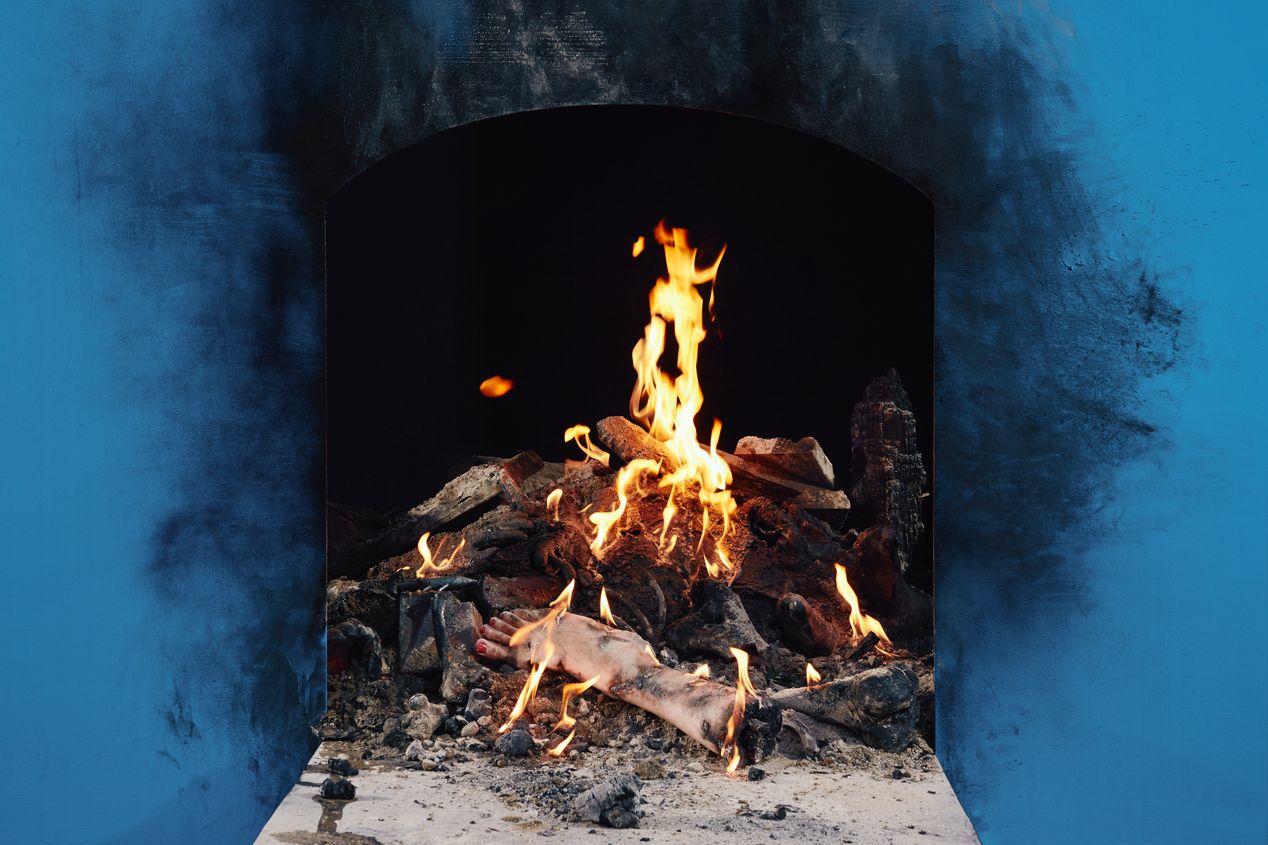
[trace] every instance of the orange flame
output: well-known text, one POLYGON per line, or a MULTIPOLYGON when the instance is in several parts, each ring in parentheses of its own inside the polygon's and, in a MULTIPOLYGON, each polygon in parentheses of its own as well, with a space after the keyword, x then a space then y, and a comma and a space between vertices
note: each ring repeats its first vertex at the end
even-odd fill
POLYGON ((553 509, 553 520, 557 522, 559 519, 559 506, 563 493, 562 488, 556 488, 547 496, 546 501, 547 507, 553 509))
POLYGON ((741 761, 741 754, 737 740, 743 718, 746 702, 746 694, 757 694, 751 682, 748 671, 749 655, 740 649, 730 646, 729 650, 737 662, 736 696, 732 712, 727 724, 725 736, 720 752, 723 757, 731 756, 726 769, 728 773, 735 772, 741 761))
POLYGON ((562 691, 561 713, 559 721, 553 730, 575 727, 576 719, 568 714, 568 704, 573 697, 579 696, 598 682, 601 676, 597 675, 583 682, 564 684, 562 691))
POLYGON ((547 754, 551 756, 558 757, 563 756, 565 750, 574 738, 577 730, 573 729, 559 744, 547 750, 547 754))
POLYGON ((544 628, 546 633, 540 644, 534 647, 532 658, 532 669, 506 722, 498 729, 498 733, 505 733, 524 712, 535 696, 542 676, 555 652, 553 638, 554 626, 560 616, 568 609, 575 586, 575 580, 569 583, 555 600, 551 603, 549 611, 540 619, 527 624, 518 629, 512 636, 509 643, 510 647, 516 647, 525 641, 533 631, 544 628))
POLYGON ((811 663, 807 662, 806 667, 806 684, 808 689, 821 682, 821 674, 815 669, 811 663))
POLYGON ((433 556, 428 543, 430 532, 426 532, 421 535, 417 545, 418 550, 423 559, 423 563, 416 569, 415 577, 424 578, 428 572, 438 572, 444 570, 450 566, 465 546, 465 538, 461 539, 450 555, 438 563, 433 562, 433 556))
POLYGON ((703 663, 690 673, 696 677, 706 678, 710 677, 710 668, 708 663, 703 663))
POLYGON ((633 244, 632 251, 632 256, 637 257, 644 251, 645 245, 645 237, 640 235, 633 244))
POLYGON ((606 587, 601 589, 599 604, 599 614, 601 619, 607 624, 612 627, 617 627, 606 594, 606 587))
POLYGON ((668 275, 658 279, 649 296, 650 321, 631 355, 637 379, 630 401, 631 416, 667 447, 676 464, 659 484, 670 489, 660 537, 663 544, 677 510, 673 498, 693 487, 703 507, 701 543, 708 530, 710 508, 718 513, 723 524, 718 543, 728 534, 730 517, 738 507, 727 488, 732 479, 730 468, 716 453, 722 424, 715 420, 708 451, 699 444, 694 420, 704 402, 697 369, 700 343, 705 339, 704 302, 696 287, 714 283, 726 246, 708 267, 696 266, 697 250, 689 245, 686 229, 668 228, 662 220, 655 229, 655 238, 664 248, 668 275), (665 350, 668 324, 672 324, 677 348, 677 376, 661 370, 660 359, 665 350))
POLYGON ((514 382, 509 379, 496 375, 486 379, 480 384, 479 389, 480 393, 486 397, 495 398, 503 396, 510 392, 514 386, 514 382))
POLYGON ((548 638, 543 645, 543 653, 541 661, 534 664, 528 677, 506 722, 498 730, 499 734, 506 732, 512 725, 525 711, 535 696, 541 679, 554 652, 554 643, 548 638))
POLYGON ((564 434, 564 442, 566 443, 575 439, 578 446, 584 454, 600 463, 605 467, 609 466, 610 455, 593 444, 589 437, 590 427, 579 424, 569 427, 564 434))
POLYGON ((630 484, 636 480, 641 472, 659 472, 660 464, 650 459, 638 458, 623 466, 618 473, 616 485, 618 500, 617 506, 611 511, 591 514, 589 519, 597 528, 595 537, 591 544, 591 549, 597 557, 602 558, 603 549, 607 541, 608 534, 624 513, 628 503, 628 495, 630 484))
POLYGON ((835 563, 836 587, 850 608, 849 620, 853 637, 857 639, 862 637, 869 633, 874 633, 883 642, 887 644, 891 642, 879 621, 861 611, 858 597, 849 583, 846 569, 841 563, 835 563))

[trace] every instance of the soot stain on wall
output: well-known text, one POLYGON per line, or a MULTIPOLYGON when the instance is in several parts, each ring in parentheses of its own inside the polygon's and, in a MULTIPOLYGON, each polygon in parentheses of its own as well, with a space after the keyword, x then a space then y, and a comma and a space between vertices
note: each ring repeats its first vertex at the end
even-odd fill
POLYGON ((940 755, 957 787, 980 775, 967 755, 998 750, 977 715, 982 693, 971 684, 973 662, 994 638, 1039 625, 1059 632, 1089 576, 1062 535, 1096 529, 1096 510, 1115 467, 1159 442, 1158 422, 1138 417, 1140 380, 1174 366, 1185 352, 1185 316, 1128 244, 1112 243, 1111 206, 1081 170, 1082 139, 1053 137, 1054 117, 1077 109, 1044 25, 1027 24, 1013 12, 884 2, 696 3, 671 0, 637 5, 532 4, 523 2, 219 4, 187 33, 200 50, 223 49, 210 78, 185 79, 176 68, 133 97, 136 113, 102 117, 100 148, 85 151, 85 191, 108 189, 127 198, 119 238, 140 261, 155 252, 151 238, 171 239, 183 274, 203 285, 171 314, 161 400, 183 430, 171 515, 155 532, 149 576, 159 598, 185 615, 172 647, 186 656, 192 643, 214 656, 183 659, 201 686, 203 708, 249 724, 234 740, 267 756, 254 783, 261 807, 272 805, 307 754, 303 728, 322 708, 320 261, 323 203, 344 180, 388 153, 455 124, 531 108, 621 102, 720 109, 798 128, 866 155, 915 183, 937 205, 937 517, 940 755))

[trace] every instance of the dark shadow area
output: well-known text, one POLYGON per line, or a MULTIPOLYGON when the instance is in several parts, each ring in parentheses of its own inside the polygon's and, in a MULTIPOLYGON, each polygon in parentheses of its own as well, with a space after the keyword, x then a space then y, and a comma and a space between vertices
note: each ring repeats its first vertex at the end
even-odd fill
POLYGON ((473 454, 506 455, 533 448, 549 459, 578 456, 561 438, 565 426, 627 411, 634 375, 629 355, 647 320, 647 293, 664 268, 663 253, 650 237, 657 220, 688 228, 705 261, 727 244, 717 283, 716 318, 700 351, 705 406, 697 422, 703 440, 715 415, 723 421, 723 449, 745 434, 819 438, 843 483, 848 470, 850 412, 871 378, 897 368, 912 399, 927 465, 932 446, 933 214, 931 202, 901 178, 840 147, 770 123, 713 112, 657 107, 598 106, 537 111, 483 121, 442 132, 375 165, 346 184, 329 203, 327 224, 328 290, 328 498, 385 509, 419 502, 446 481, 454 464, 473 454), (477 390, 482 380, 497 373, 516 383, 502 398, 488 399, 477 390), (631 243, 646 234, 649 249, 633 259, 631 243))

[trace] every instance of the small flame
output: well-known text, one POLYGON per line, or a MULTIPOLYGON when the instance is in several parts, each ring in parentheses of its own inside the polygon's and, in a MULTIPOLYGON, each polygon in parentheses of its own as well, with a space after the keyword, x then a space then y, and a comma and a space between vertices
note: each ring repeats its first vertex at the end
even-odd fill
POLYGON ((606 587, 601 589, 599 604, 599 614, 601 619, 607 624, 612 627, 617 627, 606 594, 606 587))
POLYGON ((632 256, 637 257, 644 251, 645 245, 645 237, 640 235, 633 244, 632 251, 632 256))
POLYGON ((861 611, 858 597, 849 583, 846 569, 841 563, 835 563, 836 587, 850 608, 849 620, 853 637, 857 639, 862 637, 869 633, 874 633, 883 642, 887 644, 891 643, 880 622, 874 618, 861 611))
POLYGON ((597 526, 595 537, 591 544, 591 550, 600 558, 609 533, 624 513, 628 503, 629 488, 632 482, 636 481, 642 472, 659 472, 661 464, 650 459, 638 458, 623 466, 618 473, 616 485, 618 500, 617 506, 611 511, 591 514, 589 520, 597 526))
POLYGON ((820 683, 821 679, 820 673, 815 669, 811 663, 807 662, 806 667, 806 684, 808 689, 815 685, 820 683))
POLYGON ((561 742, 552 748, 548 749, 547 754, 551 756, 558 757, 563 756, 565 750, 574 738, 576 733, 574 728, 561 742))
MULTIPOLYGON (((519 628, 512 636, 509 643, 510 647, 516 647, 525 641, 533 631, 552 624, 569 608, 575 585, 575 579, 568 584, 555 600, 551 602, 548 613, 540 619, 529 623, 519 628)), ((549 630, 546 642, 551 639, 549 630)))
POLYGON ((543 645, 543 654, 542 659, 539 663, 535 663, 510 715, 505 723, 498 730, 499 734, 506 732, 512 725, 525 711, 535 696, 541 679, 554 652, 554 643, 548 638, 543 645))
POLYGON ((645 645, 645 651, 659 666, 660 662, 656 653, 650 644, 650 643, 645 645))
POLYGON ((416 578, 424 578, 428 572, 436 572, 443 571, 451 565, 465 546, 465 537, 461 539, 450 555, 436 564, 433 560, 433 555, 429 546, 429 540, 430 532, 426 532, 421 535, 417 545, 418 550, 423 559, 422 565, 418 567, 415 574, 416 578))
POLYGON ((563 493, 562 488, 556 488, 547 496, 546 501, 547 507, 553 509, 553 520, 557 522, 559 519, 559 506, 563 493))
POLYGON ((706 678, 710 677, 710 667, 708 663, 703 663, 698 666, 691 673, 694 677, 706 678))
POLYGON ((748 673, 749 655, 740 649, 731 646, 729 650, 737 662, 736 696, 732 712, 727 724, 725 738, 720 750, 721 756, 730 756, 726 772, 731 773, 737 769, 741 761, 741 753, 738 746, 738 736, 743 718, 746 702, 746 694, 757 695, 748 673))
POLYGON ((609 467, 610 454, 595 446, 589 438, 590 429, 587 425, 577 424, 566 429, 564 435, 564 442, 566 443, 575 439, 578 446, 584 454, 600 463, 605 467, 609 467))
POLYGON ((479 389, 480 393, 486 397, 495 398, 503 396, 510 392, 514 386, 514 382, 497 374, 486 379, 480 384, 479 389))
POLYGON ((559 720, 554 729, 558 730, 575 727, 576 719, 568 714, 568 704, 573 697, 579 696, 598 682, 601 676, 597 675, 583 682, 565 684, 562 690, 561 715, 559 720))

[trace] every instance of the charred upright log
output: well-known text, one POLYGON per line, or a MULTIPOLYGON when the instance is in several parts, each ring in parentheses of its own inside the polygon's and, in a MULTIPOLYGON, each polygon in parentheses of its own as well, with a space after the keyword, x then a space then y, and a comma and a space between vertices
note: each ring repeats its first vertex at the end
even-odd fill
POLYGON ((925 527, 921 517, 926 481, 926 474, 918 448, 916 422, 908 395, 902 386, 897 372, 891 369, 886 375, 876 378, 866 390, 864 399, 854 406, 851 424, 852 447, 850 477, 850 494, 854 508, 855 523, 861 526, 884 525, 894 529, 897 545, 897 559, 900 570, 906 573, 925 527))

